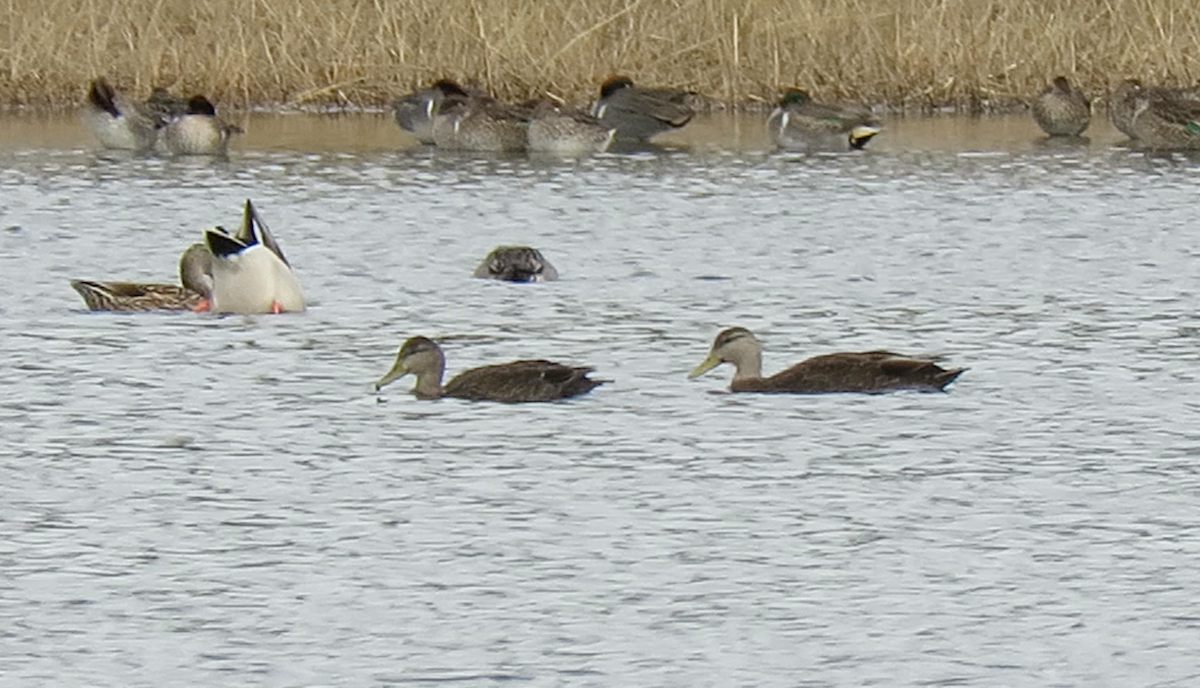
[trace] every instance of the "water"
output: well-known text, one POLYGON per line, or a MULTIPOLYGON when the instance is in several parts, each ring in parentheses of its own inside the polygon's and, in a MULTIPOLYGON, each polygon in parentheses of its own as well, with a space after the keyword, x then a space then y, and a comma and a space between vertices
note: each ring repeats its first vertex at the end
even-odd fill
POLYGON ((385 117, 258 117, 228 163, 139 159, 97 152, 74 120, 8 119, 0 129, 0 629, 3 686, 324 685, 739 686, 1186 686, 1200 681, 1195 594, 1200 578, 1196 288, 1200 262, 1194 217, 1197 160, 1128 151, 1103 127, 1086 147, 1046 147, 1024 118, 895 121, 861 156, 769 155, 756 118, 711 120, 664 152, 564 162, 461 156, 414 149, 385 117), (244 198, 253 198, 294 264, 312 305, 304 315, 88 314, 68 278, 173 280, 177 254, 211 224, 236 224, 244 198), (765 396, 723 394, 729 369, 687 381, 719 329, 746 325, 764 341, 767 373, 819 352, 888 347, 970 367, 948 394, 765 396), (443 337, 449 371, 528 356, 591 364, 612 383, 569 403, 515 406, 412 399, 405 379, 376 396, 370 389, 406 336, 443 337), (564 276, 557 284, 507 285, 468 279, 476 263, 497 243, 538 245, 564 276))

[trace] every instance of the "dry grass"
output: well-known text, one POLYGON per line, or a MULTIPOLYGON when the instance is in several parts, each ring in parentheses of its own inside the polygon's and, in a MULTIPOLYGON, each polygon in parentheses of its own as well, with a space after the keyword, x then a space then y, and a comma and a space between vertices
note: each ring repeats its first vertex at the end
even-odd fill
POLYGON ((1055 73, 1071 74, 1090 91, 1101 94, 1116 79, 1134 75, 1153 82, 1193 83, 1200 74, 1200 14, 1190 0, 703 0, 249 0, 0 0, 0 102, 58 108, 79 102, 91 77, 106 73, 120 86, 144 95, 153 85, 167 85, 180 92, 205 92, 231 105, 317 104, 382 105, 391 96, 438 77, 475 78, 499 96, 517 98, 547 91, 582 103, 606 75, 621 71, 644 83, 687 87, 728 103, 773 99, 781 86, 800 84, 824 98, 853 99, 913 108, 953 105, 981 108, 1035 92, 1055 73))

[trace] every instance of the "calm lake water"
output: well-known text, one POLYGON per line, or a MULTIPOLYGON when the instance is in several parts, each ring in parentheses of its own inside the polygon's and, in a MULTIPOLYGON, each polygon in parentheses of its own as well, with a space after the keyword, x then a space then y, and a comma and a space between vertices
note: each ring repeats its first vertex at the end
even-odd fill
POLYGON ((1047 146, 1027 118, 897 120, 861 154, 810 157, 768 153, 760 115, 696 122, 662 151, 565 161, 478 157, 420 149, 385 116, 252 116, 229 161, 143 159, 99 150, 75 119, 0 119, 0 675, 4 686, 932 686, 1192 686, 1200 684, 1200 368, 1200 244, 1195 215, 1200 159, 1129 151, 1102 122, 1086 146, 1047 146), (87 313, 69 278, 174 281, 178 253, 212 224, 236 225, 243 200, 252 197, 293 263, 312 305, 306 313, 275 316, 87 313), (876 348, 935 355, 970 369, 944 394, 765 396, 724 394, 730 370, 687 381, 718 330, 744 325, 763 339, 768 373, 816 353, 876 348), (371 392, 405 337, 442 337, 449 371, 532 356, 593 365, 610 384, 571 402, 520 406, 413 399, 408 380, 371 392), (501 242, 540 246, 564 279, 541 285, 497 284, 468 278, 482 255, 501 242))

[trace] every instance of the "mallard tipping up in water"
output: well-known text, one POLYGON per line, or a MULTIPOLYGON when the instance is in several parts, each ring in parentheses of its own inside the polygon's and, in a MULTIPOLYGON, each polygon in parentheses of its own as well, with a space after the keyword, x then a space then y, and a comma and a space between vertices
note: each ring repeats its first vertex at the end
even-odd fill
POLYGON ((445 366, 444 355, 436 343, 424 336, 415 336, 406 341, 400 349, 393 367, 375 385, 376 391, 411 372, 418 378, 412 392, 419 398, 428 399, 448 397, 509 403, 553 401, 587 393, 604 382, 586 377, 594 368, 569 366, 545 360, 524 360, 469 369, 459 374, 443 387, 441 383, 445 366))
POLYGON ((1065 76, 1057 76, 1049 85, 1033 98, 1030 104, 1032 116, 1040 128, 1049 136, 1074 137, 1080 135, 1089 126, 1091 113, 1090 101, 1083 92, 1073 87, 1065 76))
POLYGON ((294 272, 272 234, 259 217, 248 199, 245 204, 241 228, 236 235, 230 235, 222 226, 205 232, 206 243, 213 256, 213 283, 211 310, 220 313, 279 313, 285 311, 301 311, 305 309, 305 301, 294 272))
POLYGON ((179 264, 181 286, 167 284, 77 280, 71 280, 70 284, 82 297, 90 310, 99 311, 205 310, 211 297, 212 285, 212 255, 203 244, 197 243, 188 247, 182 255, 179 264))
POLYGON ((766 126, 771 139, 778 148, 799 151, 840 151, 861 149, 883 129, 873 120, 870 108, 858 105, 835 105, 818 103, 812 100, 807 92, 790 87, 785 92, 778 105, 769 116, 766 126))
POLYGON ((725 362, 733 363, 735 371, 730 387, 732 392, 806 393, 855 392, 874 393, 902 389, 940 391, 962 373, 964 369, 945 370, 929 360, 917 359, 886 351, 872 351, 856 353, 835 353, 813 357, 767 378, 762 377, 761 366, 762 346, 755 336, 745 328, 733 327, 718 334, 707 358, 689 373, 689 378, 695 378, 725 362))
POLYGON ((556 280, 559 276, 556 270, 537 249, 525 246, 500 246, 490 252, 474 271, 473 277, 516 282, 535 282, 556 280))

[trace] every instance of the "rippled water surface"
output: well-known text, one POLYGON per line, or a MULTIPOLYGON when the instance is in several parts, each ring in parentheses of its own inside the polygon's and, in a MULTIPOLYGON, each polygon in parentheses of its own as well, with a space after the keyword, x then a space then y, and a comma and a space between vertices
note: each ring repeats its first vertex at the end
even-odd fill
POLYGON ((1200 160, 1129 151, 1102 127, 1085 146, 1046 146, 1026 119, 895 121, 863 154, 807 157, 767 153, 759 117, 701 122, 660 151, 571 162, 462 156, 417 148, 384 117, 254 117, 228 162, 139 158, 100 152, 74 120, 0 119, 0 673, 6 686, 322 685, 747 686, 1187 686, 1199 683, 1200 437, 1197 198, 1200 160), (311 303, 307 313, 260 317, 87 313, 69 278, 173 281, 178 253, 212 224, 235 224, 246 197, 253 198, 294 264, 311 303), (764 396, 724 394, 730 370, 686 380, 720 328, 745 325, 763 339, 768 373, 819 352, 879 348, 934 355, 970 368, 946 394, 764 396), (517 406, 413 399, 406 380, 373 394, 402 339, 417 333, 442 338, 450 371, 528 356, 591 364, 610 384, 571 402, 517 406), (558 283, 510 286, 468 278, 478 259, 500 242, 538 245, 564 276, 558 283))

